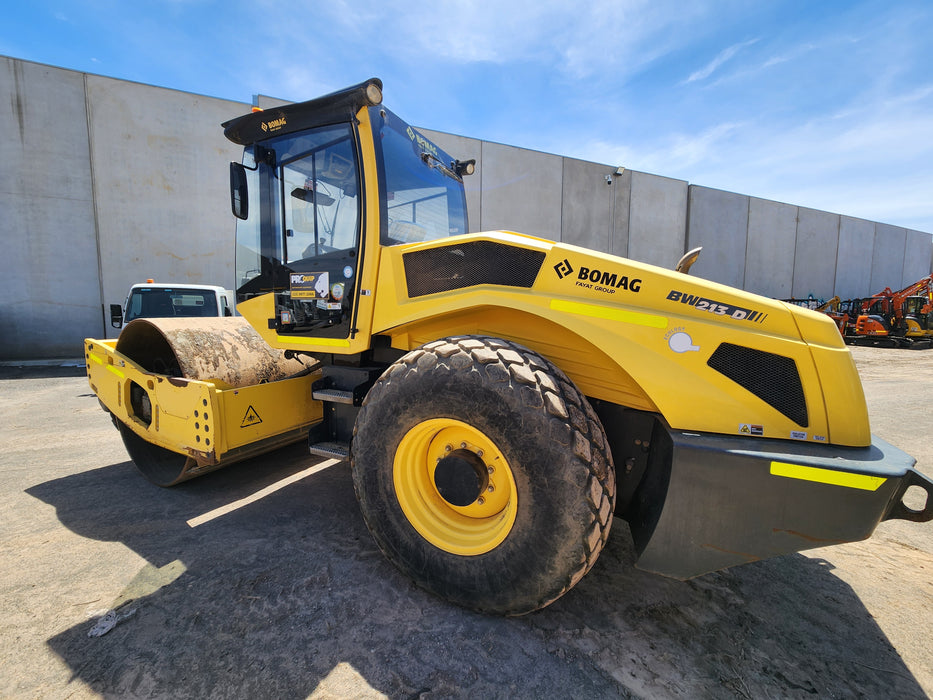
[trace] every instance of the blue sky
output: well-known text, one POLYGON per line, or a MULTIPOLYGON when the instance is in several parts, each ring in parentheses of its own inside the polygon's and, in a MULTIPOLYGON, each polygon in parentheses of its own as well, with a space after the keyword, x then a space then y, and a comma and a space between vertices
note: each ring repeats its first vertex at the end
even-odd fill
POLYGON ((424 127, 683 179, 698 184, 933 232, 933 2, 898 0, 843 2, 831 0, 592 0, 582 4, 545 0, 505 2, 396 0, 329 1, 251 0, 150 0, 147 4, 113 0, 32 0, 6 4, 0 29, 0 54, 52 65, 248 103, 258 93, 298 102, 376 75, 384 80, 386 103, 406 120, 424 127))

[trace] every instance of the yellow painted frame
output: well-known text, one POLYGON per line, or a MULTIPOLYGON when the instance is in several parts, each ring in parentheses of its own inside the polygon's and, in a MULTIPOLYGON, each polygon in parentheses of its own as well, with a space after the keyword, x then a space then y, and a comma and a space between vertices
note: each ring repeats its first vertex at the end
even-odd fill
POLYGON ((212 466, 241 459, 306 438, 310 426, 322 420, 322 403, 311 399, 311 384, 318 373, 290 379, 238 388, 229 388, 218 383, 174 378, 149 372, 116 350, 116 341, 85 339, 85 356, 90 387, 111 414, 147 442, 179 454, 192 457, 202 466, 212 466), (152 407, 152 418, 148 425, 135 415, 130 404, 130 393, 133 382, 147 391, 152 407))

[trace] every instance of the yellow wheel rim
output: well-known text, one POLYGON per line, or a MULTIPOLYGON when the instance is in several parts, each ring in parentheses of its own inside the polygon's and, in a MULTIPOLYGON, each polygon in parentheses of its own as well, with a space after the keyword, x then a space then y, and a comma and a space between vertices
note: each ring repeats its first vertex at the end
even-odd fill
POLYGON ((420 423, 408 431, 401 440, 394 459, 393 478, 396 493, 401 509, 414 528, 427 540, 442 550, 458 555, 473 556, 491 551, 505 539, 514 524, 517 510, 517 491, 511 468, 499 449, 484 433, 463 422, 452 419, 432 419, 420 423), (435 471, 440 462, 456 451, 469 456, 472 463, 485 468, 483 489, 470 505, 459 506, 445 500, 435 482, 435 471))

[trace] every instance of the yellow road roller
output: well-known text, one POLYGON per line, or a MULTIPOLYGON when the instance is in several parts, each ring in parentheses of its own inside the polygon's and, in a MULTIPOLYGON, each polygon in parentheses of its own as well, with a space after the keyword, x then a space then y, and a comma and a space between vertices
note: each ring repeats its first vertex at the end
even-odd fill
POLYGON ((383 553, 417 584, 459 605, 485 612, 517 616, 541 608, 567 592, 592 567, 605 543, 615 514, 629 522, 641 569, 683 579, 742 563, 833 543, 865 539, 883 519, 931 520, 933 482, 915 469, 913 458, 871 435, 864 396, 854 363, 833 321, 821 314, 688 275, 689 259, 671 270, 507 230, 469 233, 463 183, 476 163, 451 156, 382 105, 382 82, 375 79, 310 101, 243 115, 224 124, 226 138, 244 147, 242 161, 230 165, 231 207, 236 219, 237 328, 208 324, 203 319, 130 323, 116 343, 87 340, 90 383, 119 426, 134 462, 157 483, 170 484, 302 436, 313 454, 348 459, 363 518, 383 553), (903 496, 911 487, 926 498, 921 508, 907 506, 903 496))
POLYGON ((310 397, 310 385, 321 374, 311 365, 287 357, 285 352, 271 349, 243 318, 235 317, 208 318, 157 318, 132 320, 115 340, 85 340, 85 355, 90 385, 118 429, 131 459, 148 479, 161 486, 170 486, 240 460, 307 438, 308 429, 322 419, 322 405, 310 397))

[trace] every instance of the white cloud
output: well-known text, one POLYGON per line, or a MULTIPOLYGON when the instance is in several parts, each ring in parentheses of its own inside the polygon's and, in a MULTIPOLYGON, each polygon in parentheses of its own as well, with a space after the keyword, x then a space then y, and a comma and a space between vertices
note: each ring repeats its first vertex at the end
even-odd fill
MULTIPOLYGON (((330 26, 334 34, 368 43, 371 48, 381 43, 386 51, 418 61, 433 60, 459 64, 488 63, 502 65, 523 63, 550 67, 554 72, 573 78, 625 74, 675 47, 682 33, 686 33, 696 19, 710 14, 704 2, 685 5, 673 0, 597 0, 579 5, 569 5, 563 0, 516 0, 493 7, 480 0, 463 0, 439 3, 432 0, 385 0, 379 3, 349 3, 344 0, 316 8, 315 26, 330 26)), ((287 28, 299 45, 319 41, 304 25, 287 28)))
POLYGON ((684 84, 706 79, 743 49, 756 43, 758 39, 754 39, 732 45, 722 51, 711 61, 707 65, 691 74, 684 82, 684 84))
POLYGON ((698 131, 666 133, 644 142, 615 142, 604 139, 585 144, 556 144, 554 152, 685 180, 695 184, 825 210, 933 233, 933 85, 917 87, 900 95, 887 96, 846 111, 813 118, 798 125, 786 126, 768 119, 721 122, 698 131))

